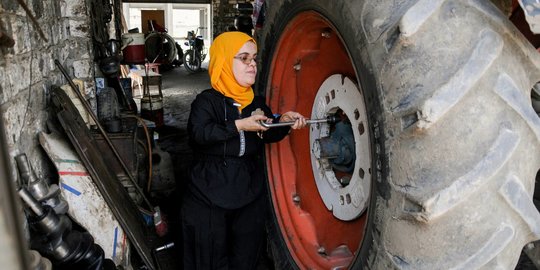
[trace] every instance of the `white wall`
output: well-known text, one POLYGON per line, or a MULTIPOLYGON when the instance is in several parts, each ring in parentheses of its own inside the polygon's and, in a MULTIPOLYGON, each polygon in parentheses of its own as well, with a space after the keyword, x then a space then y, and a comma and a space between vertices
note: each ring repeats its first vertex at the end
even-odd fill
POLYGON ((196 26, 206 27, 206 29, 200 30, 198 35, 202 35, 204 39, 205 45, 208 48, 211 42, 213 33, 212 32, 212 13, 210 4, 175 4, 167 3, 169 4, 149 3, 123 3, 123 14, 128 25, 128 29, 138 27, 141 29, 140 23, 130 23, 130 17, 137 16, 133 12, 139 10, 164 10, 165 16, 165 25, 164 27, 168 29, 168 33, 185 49, 183 45, 187 32, 183 27, 181 31, 175 31, 175 25, 180 25, 193 26, 194 31, 196 26), (196 21, 196 17, 188 14, 192 12, 183 13, 182 18, 175 18, 174 13, 177 15, 182 12, 175 12, 175 10, 199 11, 199 21, 185 23, 181 22, 194 17, 196 21))

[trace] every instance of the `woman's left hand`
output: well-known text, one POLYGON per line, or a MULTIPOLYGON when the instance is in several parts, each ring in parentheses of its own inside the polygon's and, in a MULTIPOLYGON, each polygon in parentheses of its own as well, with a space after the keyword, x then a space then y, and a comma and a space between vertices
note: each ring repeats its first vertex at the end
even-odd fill
POLYGON ((280 120, 280 122, 289 122, 293 121, 295 122, 293 126, 290 127, 293 129, 297 129, 304 128, 306 125, 306 120, 304 116, 297 112, 290 111, 281 115, 280 120))

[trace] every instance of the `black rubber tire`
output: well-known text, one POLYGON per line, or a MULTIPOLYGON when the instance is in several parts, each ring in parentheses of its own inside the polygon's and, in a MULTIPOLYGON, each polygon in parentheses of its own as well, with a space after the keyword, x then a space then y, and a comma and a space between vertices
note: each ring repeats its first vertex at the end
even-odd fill
POLYGON ((99 121, 103 123, 112 119, 117 119, 119 116, 119 103, 117 95, 115 89, 111 87, 104 87, 100 92, 97 99, 97 107, 98 117, 99 121))
MULTIPOLYGON (((516 266, 522 249, 525 244, 540 238, 540 216, 532 201, 536 174, 540 166, 540 121, 530 105, 531 87, 540 80, 540 56, 511 23, 488 1, 449 1, 440 0, 400 1, 386 0, 378 1, 274 0, 269 3, 264 28, 259 41, 262 58, 257 90, 269 96, 274 86, 268 84, 271 75, 274 50, 287 24, 300 12, 310 10, 321 13, 338 31, 352 61, 362 88, 367 89, 365 97, 369 116, 369 127, 373 136, 373 185, 366 236, 356 252, 356 258, 349 269, 511 269, 516 266)), ((273 213, 269 231, 276 269, 304 269, 300 262, 294 262, 273 213)))
POLYGON ((183 63, 187 71, 191 73, 195 73, 201 70, 201 60, 199 56, 195 54, 195 58, 192 62, 191 60, 192 54, 193 56, 192 50, 188 50, 184 53, 183 58, 183 63))

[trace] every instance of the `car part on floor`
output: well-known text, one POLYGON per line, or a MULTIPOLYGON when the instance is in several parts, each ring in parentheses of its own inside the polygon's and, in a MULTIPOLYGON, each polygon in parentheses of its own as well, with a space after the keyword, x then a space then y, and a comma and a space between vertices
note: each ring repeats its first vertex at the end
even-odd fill
POLYGON ((20 176, 21 176, 22 183, 25 187, 33 196, 37 200, 41 203, 48 205, 53 208, 56 214, 65 214, 68 210, 68 205, 65 199, 61 196, 59 188, 57 184, 53 184, 49 185, 45 180, 37 177, 29 163, 26 154, 21 154, 15 157, 20 176))
POLYGON ((34 234, 32 237, 32 247, 50 258, 58 269, 103 270, 104 254, 100 246, 95 244, 92 237, 89 233, 72 230, 72 224, 66 215, 57 215, 49 205, 42 206, 25 188, 21 188, 17 191, 20 197, 30 210, 28 213, 28 220, 34 234))
POLYGON ((333 111, 342 111, 351 129, 344 128, 332 138, 334 130, 311 126, 309 130, 296 131, 279 144, 267 146, 267 161, 269 188, 272 201, 271 243, 277 269, 478 269, 510 269, 515 266, 524 245, 540 238, 540 215, 532 203, 533 180, 540 167, 540 120, 531 107, 530 90, 540 79, 540 56, 501 12, 488 1, 375 1, 273 0, 267 7, 265 26, 260 41, 262 58, 257 89, 266 93, 269 105, 276 111, 294 110, 316 118, 333 111), (317 140, 342 138, 343 142, 336 145, 351 150, 350 133, 354 139, 354 156, 343 155, 354 163, 352 173, 316 155, 317 140), (441 249, 446 257, 441 261, 441 249))
MULTIPOLYGON (((23 216, 21 213, 22 206, 19 198, 16 192, 15 184, 17 180, 12 172, 12 167, 8 160, 12 158, 8 156, 8 151, 0 151, 0 178, 4 180, 0 182, 0 197, 2 201, 0 204, 0 231, 0 241, 2 244, 0 247, 0 262, 2 262, 2 268, 6 269, 21 270, 31 269, 29 259, 27 239, 27 228, 24 227, 23 216)), ((4 122, 0 121, 0 149, 8 149, 5 134, 4 122)), ((0 112, 1 117, 5 112, 0 112)))
POLYGON ((127 236, 118 220, 100 192, 97 186, 92 180, 84 165, 73 148, 69 143, 67 138, 61 135, 59 131, 54 131, 55 129, 50 120, 48 127, 51 133, 46 133, 42 132, 38 134, 40 144, 56 168, 59 176, 58 182, 62 189, 62 194, 69 204, 68 215, 78 224, 85 228, 93 237, 95 242, 103 248, 104 252, 105 258, 110 258, 116 265, 125 269, 132 267, 131 260, 131 241, 126 239, 127 236))
POLYGON ((104 161, 101 153, 97 148, 97 143, 84 123, 68 96, 59 88, 53 87, 52 92, 52 104, 54 112, 65 131, 68 137, 100 192, 109 206, 141 258, 148 269, 156 269, 154 262, 151 256, 152 252, 151 244, 156 237, 155 232, 147 228, 137 205, 132 201, 127 192, 119 181, 111 181, 111 179, 117 179, 111 169, 104 161))

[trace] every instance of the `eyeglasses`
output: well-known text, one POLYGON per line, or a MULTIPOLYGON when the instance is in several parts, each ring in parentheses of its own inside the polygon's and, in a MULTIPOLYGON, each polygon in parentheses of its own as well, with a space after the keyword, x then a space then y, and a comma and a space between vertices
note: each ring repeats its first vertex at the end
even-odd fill
POLYGON ((250 57, 246 54, 241 54, 243 55, 236 56, 232 58, 240 60, 243 63, 247 65, 251 64, 252 59, 256 64, 257 62, 256 56, 250 57))

